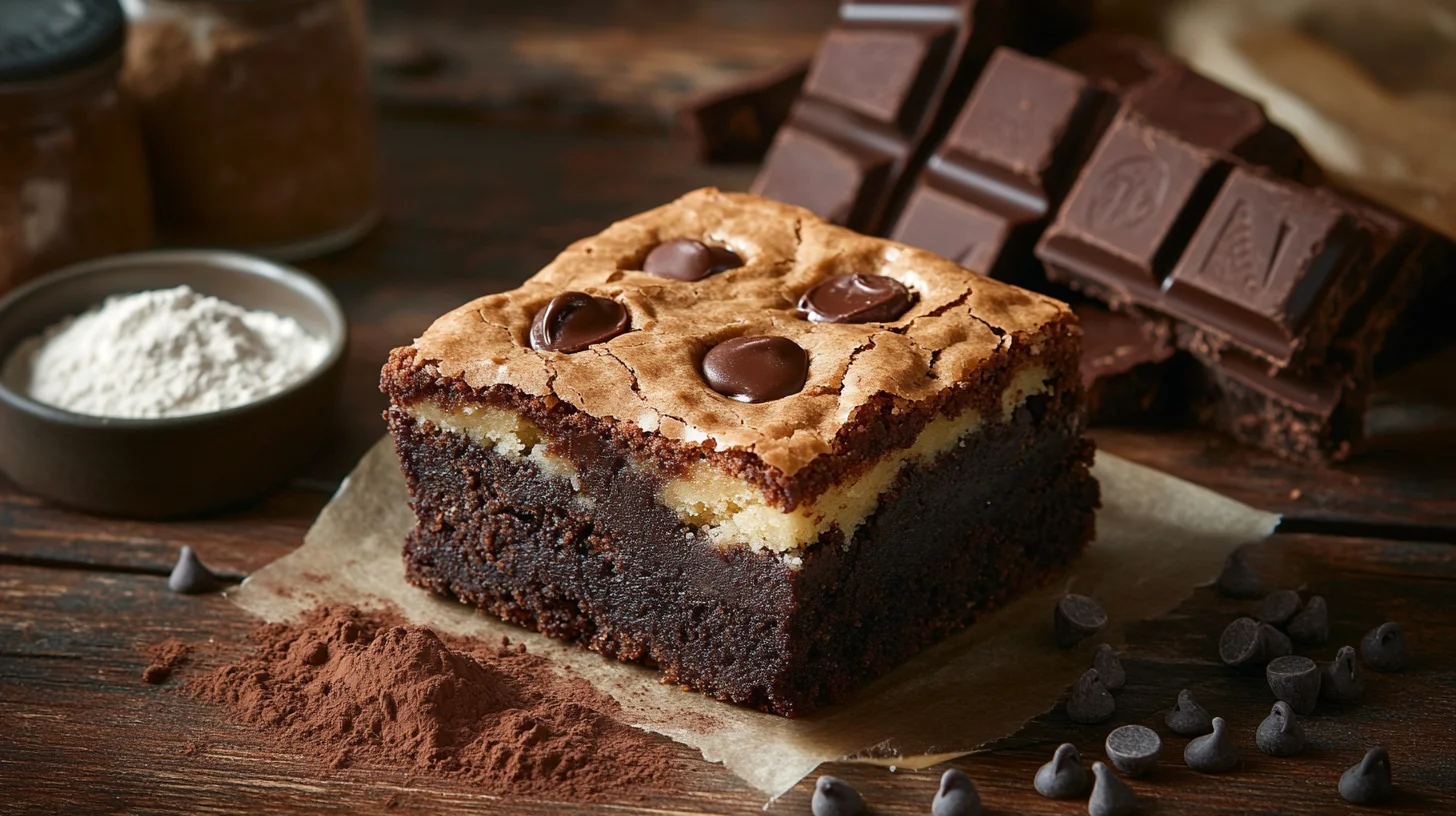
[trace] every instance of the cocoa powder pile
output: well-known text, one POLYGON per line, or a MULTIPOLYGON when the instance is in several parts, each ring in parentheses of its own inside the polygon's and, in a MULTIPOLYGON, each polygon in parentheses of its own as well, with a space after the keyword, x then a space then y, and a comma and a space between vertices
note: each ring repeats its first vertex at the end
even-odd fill
POLYGON ((484 792, 502 795, 545 794, 575 800, 591 800, 616 791, 661 785, 672 776, 671 756, 662 740, 615 721, 616 703, 583 681, 558 677, 544 660, 505 643, 497 648, 471 641, 445 641, 425 627, 402 625, 394 617, 347 608, 319 608, 295 623, 262 625, 251 637, 252 651, 234 663, 192 680, 187 688, 195 697, 227 706, 240 720, 265 728, 283 750, 325 757, 336 767, 362 765, 449 776, 484 792))

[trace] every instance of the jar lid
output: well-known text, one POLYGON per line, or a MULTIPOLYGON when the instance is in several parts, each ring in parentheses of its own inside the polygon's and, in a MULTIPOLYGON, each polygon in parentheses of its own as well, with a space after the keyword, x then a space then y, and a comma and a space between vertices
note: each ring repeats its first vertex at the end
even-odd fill
POLYGON ((123 13, 117 0, 0 0, 0 82, 22 82, 48 79, 95 63, 119 52, 125 41, 126 25, 123 13))

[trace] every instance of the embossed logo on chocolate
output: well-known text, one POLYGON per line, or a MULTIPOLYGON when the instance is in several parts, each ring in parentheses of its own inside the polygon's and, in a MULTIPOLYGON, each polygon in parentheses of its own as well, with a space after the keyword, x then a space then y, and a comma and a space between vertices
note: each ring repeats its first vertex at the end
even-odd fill
POLYGON ((649 252, 643 263, 643 271, 659 277, 688 282, 700 280, 714 274, 743 266, 743 259, 732 250, 726 247, 708 244, 692 239, 681 238, 668 241, 658 245, 649 252))
POLYGON ((856 323, 895 321, 908 310, 912 302, 910 290, 897 280, 886 275, 846 274, 832 277, 816 285, 801 296, 798 308, 811 322, 856 323))
POLYGON ((807 380, 808 354, 802 347, 787 338, 775 336, 750 336, 729 339, 709 349, 702 360, 702 377, 714 391, 739 402, 760 403, 783 398, 801 391, 807 380))
POLYGON ((534 315, 529 336, 531 346, 538 351, 578 352, 593 344, 608 340, 626 331, 630 326, 630 318, 625 308, 611 299, 593 296, 582 292, 569 291, 556 296, 534 315))
POLYGON ((1169 172, 1165 163, 1153 156, 1138 155, 1123 158, 1104 171, 1097 180, 1088 206, 1089 224, 1095 230, 1131 230, 1145 223, 1163 204, 1169 184, 1169 172))

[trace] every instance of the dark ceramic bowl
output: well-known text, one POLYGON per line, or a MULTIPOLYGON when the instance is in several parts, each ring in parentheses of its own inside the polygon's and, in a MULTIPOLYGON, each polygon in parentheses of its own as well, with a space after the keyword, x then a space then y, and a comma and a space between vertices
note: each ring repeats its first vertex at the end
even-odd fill
POLYGON ((259 497, 282 484, 313 457, 332 432, 347 343, 346 318, 334 297, 318 280, 297 270, 255 257, 219 251, 165 251, 122 255, 77 265, 38 279, 0 300, 0 361, 6 360, 21 342, 65 317, 93 309, 108 296, 183 285, 252 310, 267 310, 295 318, 306 330, 327 340, 331 350, 323 362, 301 381, 272 397, 217 412, 166 419, 118 419, 83 415, 39 403, 0 379, 0 468, 20 487, 62 504, 97 513, 140 518, 167 518, 199 515, 231 507, 259 497))

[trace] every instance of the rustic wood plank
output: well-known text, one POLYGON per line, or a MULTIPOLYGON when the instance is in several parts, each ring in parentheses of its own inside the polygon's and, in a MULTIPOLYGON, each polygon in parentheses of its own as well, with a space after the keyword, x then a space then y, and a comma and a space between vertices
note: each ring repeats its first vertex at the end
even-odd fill
MULTIPOLYGON (((19 813, 142 811, 162 813, 276 812, 587 813, 755 813, 762 800, 720 768, 679 749, 680 788, 652 794, 649 799, 591 806, 536 800, 496 800, 387 770, 326 770, 307 758, 268 752, 250 729, 227 723, 220 713, 169 690, 140 683, 144 646, 174 636, 191 642, 238 643, 251 625, 245 614, 217 596, 181 597, 166 592, 161 577, 0 565, 0 800, 19 813)), ((1306 720, 1312 747, 1300 757, 1276 760, 1258 754, 1251 733, 1273 702, 1260 676, 1236 675, 1215 660, 1217 635, 1227 621, 1252 609, 1253 602, 1229 602, 1205 588, 1165 619, 1129 625, 1126 658, 1129 680, 1114 720, 1101 726, 1075 726, 1055 706, 1020 731, 955 764, 975 778, 990 813, 1067 814, 1080 808, 1076 803, 1045 801, 1030 791, 1029 778, 1059 742, 1073 741, 1089 760, 1102 757, 1101 740, 1113 726, 1134 722, 1148 724, 1165 735, 1165 754, 1156 775, 1132 784, 1157 805, 1142 812, 1191 814, 1256 813, 1328 814, 1348 809, 1335 793, 1334 780, 1370 744, 1390 748, 1400 796, 1389 812, 1452 812, 1456 804, 1448 758, 1456 755, 1456 736, 1439 713, 1456 710, 1456 623, 1448 609, 1456 583, 1456 548, 1438 544, 1309 536, 1279 536, 1249 550, 1270 586, 1298 587, 1327 596, 1333 618, 1331 643, 1301 652, 1321 660, 1389 617, 1406 624, 1415 666, 1404 675, 1367 674, 1367 695, 1359 705, 1323 708, 1306 720), (1229 720, 1246 758, 1242 770, 1222 777, 1203 777, 1180 766, 1183 741, 1162 726, 1162 715, 1182 687, 1192 688, 1209 710, 1229 720)), ((881 814, 924 814, 941 768, 915 774, 840 763, 823 769, 852 782, 881 814)), ((811 787, 806 781, 779 802, 776 812, 807 813, 811 787)))

